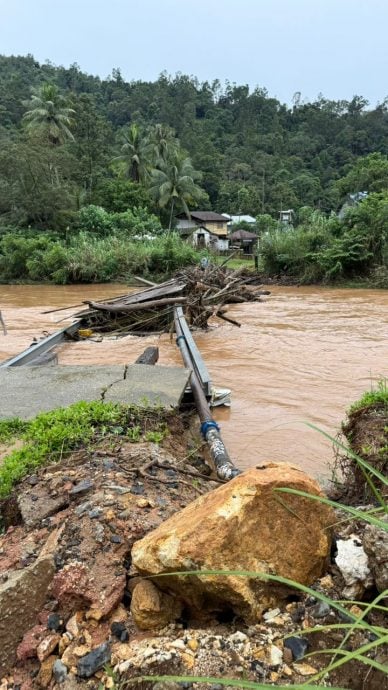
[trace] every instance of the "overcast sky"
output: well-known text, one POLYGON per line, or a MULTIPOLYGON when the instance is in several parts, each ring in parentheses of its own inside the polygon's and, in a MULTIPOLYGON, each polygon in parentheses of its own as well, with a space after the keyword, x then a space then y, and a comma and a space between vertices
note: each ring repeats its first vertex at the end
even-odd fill
POLYGON ((76 61, 84 71, 106 77, 114 67, 120 67, 125 79, 155 80, 162 71, 195 75, 201 80, 225 79, 254 86, 266 87, 271 95, 289 103, 294 93, 300 91, 303 99, 313 99, 321 92, 329 99, 350 99, 354 94, 363 95, 374 105, 388 96, 388 0, 61 0, 0 0, 0 53, 23 55, 31 53, 40 61, 48 60, 67 66, 76 61))

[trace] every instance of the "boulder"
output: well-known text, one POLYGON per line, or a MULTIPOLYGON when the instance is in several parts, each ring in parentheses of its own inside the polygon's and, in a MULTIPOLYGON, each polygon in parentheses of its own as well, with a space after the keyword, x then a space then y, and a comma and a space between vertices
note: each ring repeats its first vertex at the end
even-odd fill
MULTIPOLYGON (((323 574, 330 553, 331 535, 329 527, 334 521, 333 511, 327 506, 304 497, 273 492, 276 488, 287 487, 318 495, 322 494, 318 484, 297 467, 287 464, 268 463, 247 471, 213 491, 202 496, 134 544, 132 551, 132 563, 140 574, 151 576, 177 571, 209 569, 226 570, 245 570, 282 576, 306 585, 310 584, 323 574)), ((158 587, 177 594, 194 615, 206 610, 231 609, 249 620, 257 620, 264 610, 274 606, 291 592, 284 586, 255 578, 228 575, 186 576, 172 575, 154 580, 158 587)))

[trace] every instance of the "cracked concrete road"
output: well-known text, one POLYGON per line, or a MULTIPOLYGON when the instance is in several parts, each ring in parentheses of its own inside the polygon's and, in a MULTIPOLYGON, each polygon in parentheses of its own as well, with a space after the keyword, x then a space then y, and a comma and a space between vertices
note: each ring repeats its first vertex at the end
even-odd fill
POLYGON ((42 412, 69 405, 80 400, 90 401, 99 400, 136 404, 141 406, 158 405, 168 408, 176 408, 180 402, 190 378, 190 371, 182 368, 134 364, 113 366, 58 366, 36 367, 16 367, 0 370, 0 419, 19 417, 23 419, 29 419, 42 412))

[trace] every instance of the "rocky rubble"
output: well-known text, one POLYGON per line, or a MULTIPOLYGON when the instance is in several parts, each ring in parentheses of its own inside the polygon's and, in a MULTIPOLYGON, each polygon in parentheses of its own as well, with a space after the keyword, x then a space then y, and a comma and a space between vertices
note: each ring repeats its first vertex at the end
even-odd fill
MULTIPOLYGON (((200 545, 207 560, 195 561, 195 567, 232 565, 230 560, 220 561, 219 549, 225 554, 239 553, 241 567, 276 569, 288 567, 284 574, 303 576, 316 590, 341 599, 344 582, 335 562, 327 564, 331 574, 317 579, 325 570, 330 539, 326 530, 329 512, 309 511, 307 504, 289 502, 290 496, 282 496, 283 505, 274 499, 272 487, 289 484, 319 492, 317 485, 295 468, 273 466, 249 472, 223 487, 213 481, 203 460, 192 451, 189 463, 183 429, 177 431, 175 444, 168 440, 165 448, 148 443, 108 443, 96 450, 80 452, 23 480, 16 495, 3 507, 7 530, 0 538, 0 611, 9 611, 0 628, 0 690, 114 688, 110 666, 117 681, 130 679, 142 673, 194 675, 241 678, 279 685, 309 680, 323 662, 317 657, 304 659, 304 653, 337 645, 342 633, 303 635, 303 631, 312 626, 340 620, 334 610, 317 598, 273 588, 265 592, 249 583, 245 590, 224 590, 214 607, 214 582, 208 581, 211 595, 202 599, 203 606, 191 606, 193 593, 184 580, 164 591, 147 579, 142 579, 135 567, 147 543, 165 533, 170 520, 182 537, 184 566, 191 566, 200 545), (270 559, 264 548, 278 539, 270 559), (193 517, 197 508, 202 511, 202 520, 193 517)), ((379 685, 369 687, 384 688, 385 679, 377 678, 379 685)), ((342 538, 350 538, 345 529, 342 538)))

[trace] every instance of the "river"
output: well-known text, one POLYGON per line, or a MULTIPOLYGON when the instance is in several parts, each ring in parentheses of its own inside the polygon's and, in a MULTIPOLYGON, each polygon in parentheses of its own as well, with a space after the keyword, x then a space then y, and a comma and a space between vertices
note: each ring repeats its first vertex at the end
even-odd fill
MULTIPOLYGON (((232 405, 230 409, 217 408, 214 415, 221 425, 223 437, 233 459, 239 467, 246 468, 263 459, 292 462, 318 477, 328 476, 330 463, 333 455, 331 445, 322 435, 306 426, 305 422, 312 423, 334 436, 337 432, 347 408, 381 376, 387 376, 388 306, 388 291, 339 289, 315 287, 271 287, 272 294, 261 302, 230 306, 229 314, 242 324, 241 328, 218 323, 208 332, 195 334, 195 338, 216 386, 232 388, 232 405)), ((45 331, 52 332, 66 324, 73 310, 43 315, 44 310, 122 294, 126 290, 124 285, 107 284, 89 286, 0 286, 0 307, 9 333, 4 338, 0 328, 0 360, 22 350, 45 331)), ((179 350, 166 334, 160 337, 136 338, 131 336, 118 340, 71 343, 60 346, 59 364, 83 364, 132 363, 148 344, 158 344, 160 349, 160 364, 181 365, 179 350)))

